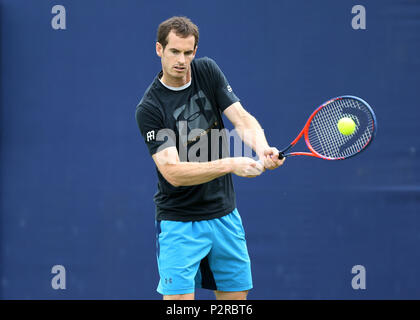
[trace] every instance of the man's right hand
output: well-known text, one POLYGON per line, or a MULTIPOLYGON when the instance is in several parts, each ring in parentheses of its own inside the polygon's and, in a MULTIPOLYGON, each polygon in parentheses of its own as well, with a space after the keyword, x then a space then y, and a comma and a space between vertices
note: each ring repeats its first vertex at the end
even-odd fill
POLYGON ((233 170, 232 172, 237 175, 242 177, 246 177, 250 178, 258 176, 264 172, 265 170, 264 166, 261 163, 254 160, 248 157, 237 157, 229 159, 232 161, 233 170))

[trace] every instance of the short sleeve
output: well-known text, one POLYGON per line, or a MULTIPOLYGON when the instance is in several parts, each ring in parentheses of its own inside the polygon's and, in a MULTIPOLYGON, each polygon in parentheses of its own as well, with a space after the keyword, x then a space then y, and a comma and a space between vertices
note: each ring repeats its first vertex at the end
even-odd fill
POLYGON ((176 146, 176 140, 175 133, 171 130, 165 128, 164 122, 159 112, 139 105, 136 110, 135 114, 137 123, 141 134, 151 155, 168 147, 176 146))
POLYGON ((219 67, 213 59, 207 58, 209 68, 212 75, 213 85, 214 90, 216 99, 221 111, 223 111, 228 107, 234 103, 240 101, 240 100, 235 94, 227 79, 219 67))

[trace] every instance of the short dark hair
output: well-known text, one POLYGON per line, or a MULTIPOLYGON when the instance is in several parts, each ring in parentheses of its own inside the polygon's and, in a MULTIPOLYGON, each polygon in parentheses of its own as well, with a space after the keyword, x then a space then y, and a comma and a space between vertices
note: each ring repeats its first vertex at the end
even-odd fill
POLYGON ((168 42, 167 38, 169 33, 173 30, 175 34, 183 38, 193 35, 195 39, 194 49, 198 44, 199 36, 199 32, 198 28, 189 18, 180 16, 174 16, 164 21, 159 25, 157 33, 157 41, 165 48, 168 42))

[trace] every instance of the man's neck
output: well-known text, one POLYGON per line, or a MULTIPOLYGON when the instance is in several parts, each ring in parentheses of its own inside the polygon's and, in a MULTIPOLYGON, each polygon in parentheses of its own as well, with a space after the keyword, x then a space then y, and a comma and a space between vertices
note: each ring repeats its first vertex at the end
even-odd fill
POLYGON ((166 75, 163 71, 163 74, 160 80, 166 85, 172 87, 181 87, 190 82, 191 78, 191 70, 189 70, 189 71, 185 77, 181 78, 175 78, 166 76, 166 75))

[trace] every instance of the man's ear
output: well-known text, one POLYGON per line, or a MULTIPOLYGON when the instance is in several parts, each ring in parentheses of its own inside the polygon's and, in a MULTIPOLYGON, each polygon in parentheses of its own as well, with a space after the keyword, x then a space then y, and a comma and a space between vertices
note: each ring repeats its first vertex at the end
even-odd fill
POLYGON ((195 57, 198 47, 199 46, 196 46, 193 52, 193 57, 195 57))
POLYGON ((156 54, 160 57, 162 57, 163 51, 163 47, 161 43, 157 42, 156 43, 156 54))

